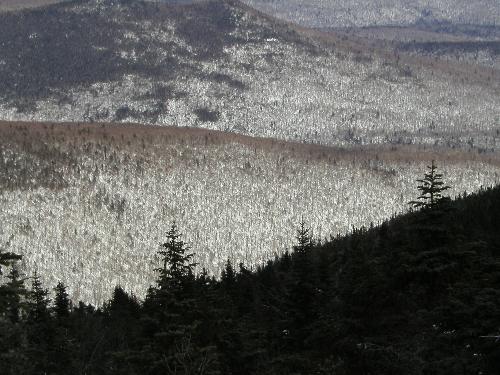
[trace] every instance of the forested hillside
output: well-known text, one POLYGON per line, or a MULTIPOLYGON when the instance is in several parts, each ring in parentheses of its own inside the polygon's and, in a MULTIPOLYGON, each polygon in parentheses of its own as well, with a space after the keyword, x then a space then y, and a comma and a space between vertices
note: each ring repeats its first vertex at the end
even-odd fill
POLYGON ((211 274, 219 274, 226 259, 253 264, 272 257, 292 245, 291 233, 302 218, 308 222, 316 237, 322 238, 332 233, 345 233, 352 228, 379 222, 395 213, 405 211, 413 193, 413 182, 431 160, 435 159, 453 188, 450 195, 476 191, 482 186, 491 186, 500 182, 500 160, 493 154, 408 146, 343 149, 257 138, 198 129, 157 127, 119 124, 74 124, 0 123, 0 247, 24 254, 23 267, 31 271, 38 270, 44 282, 52 284, 61 279, 68 280, 72 298, 99 304, 109 297, 112 287, 118 283, 140 295, 153 280, 152 271, 155 266, 149 257, 163 235, 166 223, 175 220, 186 233, 186 239, 197 254, 196 261, 211 274))
POLYGON ((493 0, 310 0, 306 2, 299 0, 242 0, 246 3, 268 13, 287 20, 311 27, 361 27, 381 25, 409 25, 421 22, 439 22, 451 24, 463 24, 472 25, 476 24, 495 25, 500 25, 500 9, 497 1, 493 0))
POLYGON ((399 51, 377 52, 370 46, 337 36, 322 39, 309 30, 304 30, 260 13, 237 1, 229 0, 200 1, 189 4, 119 0, 75 0, 45 7, 0 15, 0 119, 30 121, 107 122, 131 122, 172 126, 189 126, 327 145, 419 144, 478 149, 491 152, 499 149, 498 117, 500 73, 496 70, 451 64, 429 58, 405 58, 399 51))
POLYGON ((314 240, 305 224, 299 228, 293 250, 250 271, 250 265, 233 265, 228 262, 218 282, 203 272, 194 273, 193 256, 175 225, 169 230, 157 252, 156 283, 148 289, 145 299, 138 299, 117 286, 111 300, 99 308, 70 302, 64 284, 55 286, 55 297, 49 297, 47 289, 55 285, 42 285, 38 274, 28 279, 17 271, 18 255, 1 251, 0 259, 4 281, 0 288, 0 373, 5 374, 274 374, 492 374, 499 374, 500 331, 500 186, 452 201, 443 197, 448 187, 442 183, 442 177, 433 167, 419 183, 419 195, 415 189, 414 211, 385 222, 380 226, 356 229, 348 235, 333 238, 323 243, 314 240))

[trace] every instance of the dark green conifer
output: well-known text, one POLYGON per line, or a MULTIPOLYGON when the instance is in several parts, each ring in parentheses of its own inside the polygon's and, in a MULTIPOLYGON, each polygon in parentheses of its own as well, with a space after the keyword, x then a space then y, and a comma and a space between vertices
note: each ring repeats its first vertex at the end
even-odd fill
POLYGON ((70 311, 71 304, 69 298, 69 296, 67 292, 66 287, 62 282, 58 282, 57 286, 54 289, 55 293, 54 308, 54 312, 57 318, 64 318, 68 316, 70 311))
POLYGON ((200 286, 194 275, 194 268, 197 264, 192 261, 194 257, 194 253, 188 253, 189 247, 181 240, 181 236, 175 223, 167 233, 167 238, 157 253, 160 257, 161 267, 156 270, 159 275, 156 288, 150 288, 145 304, 146 309, 150 311, 149 320, 149 327, 155 330, 152 342, 147 350, 147 355, 151 357, 150 366, 152 373, 217 374, 219 365, 215 347, 203 344, 203 334, 200 330, 202 315, 197 296, 196 285, 200 286))
POLYGON ((26 308, 25 304, 25 300, 27 293, 24 283, 25 279, 22 278, 16 266, 13 265, 8 276, 7 275, 8 282, 2 286, 4 291, 4 295, 5 301, 7 305, 7 315, 12 322, 16 323, 20 320, 22 311, 26 308))
POLYGON ((28 317, 30 321, 37 322, 44 320, 49 316, 49 312, 48 308, 50 301, 48 297, 48 289, 44 288, 40 279, 36 271, 32 280, 32 287, 29 293, 28 308, 28 317))
POLYGON ((179 238, 182 238, 174 221, 166 236, 166 242, 161 244, 161 249, 156 252, 160 257, 162 267, 156 269, 159 275, 157 281, 158 287, 161 289, 172 287, 172 284, 181 284, 189 278, 193 276, 193 272, 196 265, 192 260, 194 257, 194 253, 187 253, 189 247, 179 238))
POLYGON ((430 170, 424 174, 424 178, 416 180, 421 184, 416 187, 420 192, 420 196, 415 200, 408 202, 415 208, 434 208, 449 199, 441 194, 451 188, 442 182, 443 175, 437 172, 437 167, 433 160, 430 166, 426 167, 430 170))

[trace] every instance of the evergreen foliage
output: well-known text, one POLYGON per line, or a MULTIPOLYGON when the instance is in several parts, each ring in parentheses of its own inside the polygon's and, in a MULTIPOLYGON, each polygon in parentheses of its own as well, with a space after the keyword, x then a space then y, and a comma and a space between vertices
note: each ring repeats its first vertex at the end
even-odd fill
POLYGON ((449 209, 441 209, 440 194, 445 185, 436 183, 442 177, 431 167, 427 180, 434 195, 426 194, 424 209, 394 218, 377 227, 355 229, 350 235, 336 237, 321 244, 313 240, 310 230, 301 222, 294 249, 251 270, 241 263, 237 268, 228 260, 219 282, 202 271, 197 274, 193 257, 174 223, 161 246, 157 282, 142 301, 118 286, 109 302, 97 309, 82 302, 72 307, 64 283, 57 284, 53 304, 36 274, 30 292, 24 290, 24 281, 14 266, 18 257, 2 263, 7 278, 1 286, 0 323, 0 374, 7 374, 194 374, 301 374, 374 375, 399 374, 422 375, 469 374, 497 375, 500 371, 500 216, 500 186, 449 202, 449 209))
POLYGON ((55 293, 54 308, 54 312, 57 318, 64 318, 69 315, 71 303, 70 302, 68 293, 67 293, 65 285, 61 282, 58 283, 54 289, 55 293))
POLYGON ((443 196, 442 193, 450 188, 450 186, 444 184, 442 174, 437 172, 437 167, 433 160, 430 166, 426 167, 430 170, 424 174, 424 178, 416 180, 421 184, 416 187, 420 192, 420 196, 415 200, 408 203, 416 208, 434 208, 446 201, 448 198, 443 196))

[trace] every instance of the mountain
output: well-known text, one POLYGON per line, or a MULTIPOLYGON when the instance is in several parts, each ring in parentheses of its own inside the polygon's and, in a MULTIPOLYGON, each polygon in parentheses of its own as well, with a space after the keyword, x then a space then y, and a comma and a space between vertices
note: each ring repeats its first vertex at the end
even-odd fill
POLYGON ((299 0, 285 1, 247 0, 245 3, 275 17, 305 26, 339 34, 346 38, 354 36, 363 38, 367 49, 377 47, 392 50, 394 54, 409 54, 413 56, 425 56, 446 62, 477 64, 483 67, 500 69, 500 9, 495 1, 416 1, 344 1, 328 0, 303 2, 299 0))
POLYGON ((32 8, 44 6, 51 4, 58 3, 65 0, 0 0, 0 12, 11 11, 16 11, 27 8, 32 8))
POLYGON ((72 298, 98 303, 108 298, 111 290, 117 284, 140 295, 153 280, 157 247, 172 221, 176 221, 193 251, 197 253, 196 260, 212 274, 219 275, 227 259, 251 265, 258 264, 290 247, 296 227, 303 219, 310 225, 317 239, 349 231, 353 227, 368 226, 409 208, 407 202, 416 196, 416 182, 432 159, 436 161, 452 188, 451 196, 500 182, 500 160, 497 155, 410 146, 345 149, 257 138, 201 129, 115 124, 4 123, 0 128, 0 248, 24 255, 24 269, 39 272, 48 286, 64 279, 70 288, 72 298))
POLYGON ((366 38, 336 31, 305 29, 263 14, 237 1, 149 2, 118 0, 76 0, 38 8, 0 14, 0 119, 17 121, 0 123, 0 201, 1 213, 0 244, 6 249, 23 252, 26 270, 40 270, 49 285, 60 279, 71 280, 72 298, 99 302, 107 298, 111 286, 119 284, 138 293, 152 282, 153 255, 166 226, 174 219, 188 234, 187 240, 198 253, 198 262, 217 275, 227 258, 255 265, 291 245, 290 235, 302 218, 308 222, 318 237, 347 232, 352 226, 367 225, 406 209, 422 171, 435 158, 453 187, 452 195, 498 183, 500 137, 498 127, 499 89, 496 70, 460 62, 445 62, 367 42, 366 38))
POLYGON ((246 4, 273 15, 308 27, 359 27, 382 26, 405 26, 423 22, 435 22, 470 25, 471 24, 500 26, 500 8, 497 1, 493 0, 381 0, 374 1, 368 0, 310 0, 306 2, 299 0, 243 0, 246 4))
POLYGON ((423 144, 489 151, 499 149, 498 119, 500 71, 493 69, 479 69, 475 66, 447 62, 374 48, 354 38, 304 29, 272 18, 235 1, 209 1, 180 4, 135 1, 77 0, 47 7, 0 15, 0 119, 17 121, 130 122, 161 125, 198 127, 280 139, 341 146, 379 144, 423 144))

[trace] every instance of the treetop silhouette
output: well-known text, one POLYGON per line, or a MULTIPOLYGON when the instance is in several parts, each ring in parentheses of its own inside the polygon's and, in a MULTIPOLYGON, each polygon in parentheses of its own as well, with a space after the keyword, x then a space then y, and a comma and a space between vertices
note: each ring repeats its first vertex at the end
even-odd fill
POLYGON ((421 184, 416 187, 420 192, 420 196, 415 200, 410 201, 409 204, 418 209, 420 208, 427 209, 434 208, 438 206, 449 198, 442 195, 442 193, 450 188, 450 186, 444 184, 443 180, 443 174, 437 172, 437 167, 433 159, 431 165, 427 167, 429 171, 424 174, 424 178, 416 180, 421 184))

